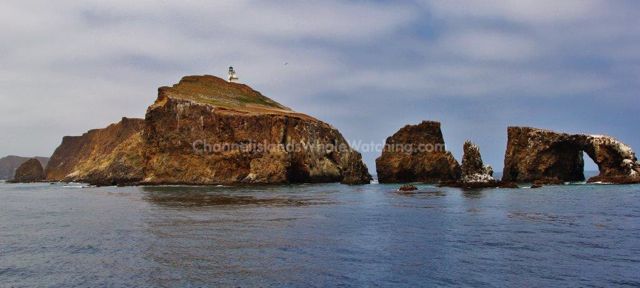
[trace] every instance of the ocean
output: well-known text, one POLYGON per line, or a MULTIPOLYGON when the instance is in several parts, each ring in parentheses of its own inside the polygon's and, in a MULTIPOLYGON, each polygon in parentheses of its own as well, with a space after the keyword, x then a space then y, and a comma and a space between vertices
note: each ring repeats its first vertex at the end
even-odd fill
POLYGON ((400 194, 394 191, 400 185, 380 185, 349 186, 339 184, 233 187, 83 187, 78 184, 0 184, 0 287, 362 287, 640 287, 640 185, 585 185, 548 186, 538 189, 488 189, 467 191, 423 185, 416 193, 400 194))

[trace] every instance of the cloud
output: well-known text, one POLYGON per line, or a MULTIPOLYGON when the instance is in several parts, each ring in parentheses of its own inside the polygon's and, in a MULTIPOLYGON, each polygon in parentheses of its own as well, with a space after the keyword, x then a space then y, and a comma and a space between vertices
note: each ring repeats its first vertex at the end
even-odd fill
POLYGON ((491 31, 483 31, 474 29, 471 30, 453 33, 445 36, 438 41, 437 45, 440 45, 439 50, 447 52, 465 59, 481 61, 501 61, 510 62, 532 60, 540 50, 535 40, 520 34, 509 34, 501 32, 491 31))
POLYGON ((581 0, 567 0, 563 1, 543 0, 527 0, 511 1, 489 0, 473 1, 451 0, 437 0, 435 1, 423 1, 427 6, 433 10, 435 14, 441 17, 456 17, 465 18, 469 17, 494 19, 526 24, 541 25, 555 25, 561 23, 566 23, 587 20, 605 6, 601 1, 581 0))

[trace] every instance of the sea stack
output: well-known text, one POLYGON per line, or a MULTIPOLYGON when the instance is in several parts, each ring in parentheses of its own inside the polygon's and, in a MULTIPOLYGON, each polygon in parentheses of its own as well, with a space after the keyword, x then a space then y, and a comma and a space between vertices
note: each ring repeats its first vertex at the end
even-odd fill
POLYGON ((375 162, 379 183, 402 183, 413 182, 434 183, 456 181, 460 178, 461 171, 460 166, 451 153, 445 150, 445 145, 439 122, 431 121, 424 121, 417 125, 407 125, 387 139, 382 154, 375 162))
POLYGON ((45 178, 44 170, 40 161, 36 157, 28 160, 19 166, 16 171, 14 178, 11 182, 16 183, 30 183, 43 181, 45 178))
POLYGON ((492 167, 484 164, 480 152, 479 147, 470 141, 466 141, 463 146, 463 151, 464 151, 461 168, 462 176, 460 181, 463 186, 478 187, 488 187, 497 185, 497 181, 493 178, 493 171, 492 167))
POLYGON ((600 175, 589 179, 589 182, 601 181, 611 183, 640 183, 640 167, 635 154, 629 146, 610 136, 560 133, 552 131, 528 127, 509 127, 507 147, 504 160, 503 181, 512 182, 534 182, 542 184, 560 184, 566 182, 585 181, 583 151, 599 166, 600 175))
POLYGON ((56 151, 47 169, 47 178, 51 180, 78 181, 101 185, 140 184, 197 184, 201 185, 251 183, 269 184, 280 183, 337 182, 351 184, 368 184, 371 178, 359 152, 350 148, 340 132, 328 124, 307 115, 293 111, 243 84, 229 82, 214 76, 185 76, 177 85, 159 88, 157 100, 148 109, 144 120, 134 119, 125 119, 104 129, 94 130, 80 137, 66 137, 56 151))

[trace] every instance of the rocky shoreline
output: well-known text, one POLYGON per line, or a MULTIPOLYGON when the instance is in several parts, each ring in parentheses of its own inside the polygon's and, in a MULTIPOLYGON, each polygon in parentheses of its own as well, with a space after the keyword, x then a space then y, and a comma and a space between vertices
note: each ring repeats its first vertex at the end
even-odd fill
MULTIPOLYGON (((33 158, 17 169, 13 182, 82 182, 94 185, 233 185, 340 182, 346 184, 368 184, 372 179, 360 153, 352 149, 338 130, 326 123, 307 115, 293 111, 243 84, 231 83, 211 75, 183 77, 175 86, 159 88, 157 100, 148 108, 144 119, 125 118, 105 128, 91 130, 80 136, 65 136, 45 167, 33 158)), ((479 147, 470 141, 464 143, 461 165, 446 148, 440 122, 424 121, 416 125, 407 125, 386 139, 384 148, 376 163, 379 183, 426 183, 465 188, 485 188, 489 187, 518 188, 517 183, 533 183, 537 186, 585 180, 583 151, 599 166, 600 174, 587 181, 621 184, 640 183, 640 165, 632 148, 612 137, 599 135, 569 134, 528 127, 509 127, 502 179, 494 179, 492 167, 483 163, 479 147)))

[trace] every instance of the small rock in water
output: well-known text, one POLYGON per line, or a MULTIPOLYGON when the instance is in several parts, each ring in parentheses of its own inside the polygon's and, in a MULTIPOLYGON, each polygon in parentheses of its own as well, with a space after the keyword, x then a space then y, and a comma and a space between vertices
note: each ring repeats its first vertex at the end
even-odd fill
POLYGON ((399 190, 397 191, 414 191, 418 189, 416 186, 408 184, 404 185, 403 185, 397 189, 399 190))
POLYGON ((498 187, 500 188, 511 189, 515 189, 519 188, 518 184, 514 182, 502 182, 501 180, 498 187))

